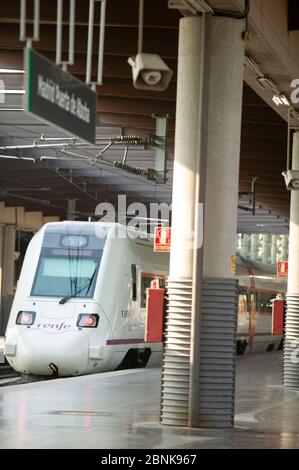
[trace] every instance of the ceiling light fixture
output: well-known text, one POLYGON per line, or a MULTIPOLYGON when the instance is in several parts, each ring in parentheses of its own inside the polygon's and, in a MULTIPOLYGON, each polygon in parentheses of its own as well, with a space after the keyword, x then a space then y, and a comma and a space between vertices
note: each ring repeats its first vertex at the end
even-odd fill
POLYGON ((12 69, 4 68, 0 68, 0 74, 24 74, 25 72, 24 70, 18 69, 12 69))
POLYGON ((1 89, 0 87, 0 94, 25 94, 25 90, 15 89, 1 89))
POLYGON ((272 100, 277 106, 282 105, 283 103, 279 96, 277 95, 273 95, 272 100))

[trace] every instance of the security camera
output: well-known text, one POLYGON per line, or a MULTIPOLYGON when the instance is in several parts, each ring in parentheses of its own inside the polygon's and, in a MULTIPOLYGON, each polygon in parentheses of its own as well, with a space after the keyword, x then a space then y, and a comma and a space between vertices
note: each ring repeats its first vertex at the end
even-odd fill
POLYGON ((286 187, 289 190, 295 190, 299 191, 299 170, 289 170, 287 171, 282 173, 285 179, 286 187))
POLYGON ((148 90, 163 91, 167 88, 171 80, 173 73, 159 55, 146 53, 138 53, 135 58, 130 57, 127 62, 132 66, 133 84, 135 88, 148 90))

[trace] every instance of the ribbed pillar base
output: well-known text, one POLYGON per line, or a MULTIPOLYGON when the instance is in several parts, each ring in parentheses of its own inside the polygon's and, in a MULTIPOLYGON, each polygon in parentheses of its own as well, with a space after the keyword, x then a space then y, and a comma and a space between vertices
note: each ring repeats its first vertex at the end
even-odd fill
POLYGON ((286 320, 284 344, 284 353, 283 376, 283 384, 287 387, 299 388, 299 294, 287 294, 287 305, 286 320))
POLYGON ((202 294, 200 345, 200 357, 198 411, 197 419, 201 427, 225 428, 233 426, 234 420, 235 381, 236 349, 238 293, 238 282, 234 279, 218 279, 210 278, 204 280, 202 294))
POLYGON ((168 300, 166 318, 166 332, 163 359, 162 370, 161 407, 161 423, 169 425, 184 426, 188 426, 189 396, 190 366, 190 349, 191 327, 192 301, 192 279, 168 279, 167 290, 168 300))
MULTIPOLYGON (((198 338, 200 344, 199 371, 199 391, 196 421, 202 427, 215 427, 224 428, 233 426, 234 416, 235 370, 236 348, 237 314, 237 281, 228 279, 206 279, 202 286, 202 293, 200 327, 198 338)), ((169 279, 168 284, 168 301, 166 321, 166 336, 163 359, 162 372, 161 407, 161 423, 169 425, 188 426, 189 418, 190 374, 190 352, 191 330, 192 300, 192 279, 169 279)))

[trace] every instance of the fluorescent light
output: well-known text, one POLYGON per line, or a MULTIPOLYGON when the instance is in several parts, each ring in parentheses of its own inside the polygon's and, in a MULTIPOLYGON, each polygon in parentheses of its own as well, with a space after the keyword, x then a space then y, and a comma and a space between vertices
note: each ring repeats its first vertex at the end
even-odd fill
POLYGON ((259 76, 261 77, 257 77, 257 79, 258 83, 263 87, 261 88, 266 88, 272 90, 272 91, 276 90, 276 86, 275 85, 272 81, 272 80, 265 76, 259 76))
POLYGON ((0 89, 0 94, 25 94, 25 90, 15 89, 0 89))
POLYGON ((280 95, 280 98, 283 104, 287 106, 290 106, 290 102, 286 96, 284 95, 280 95))
POLYGON ((272 99, 273 102, 278 106, 282 104, 283 104, 283 102, 281 98, 278 95, 274 95, 272 99))
POLYGON ((12 69, 4 68, 0 68, 0 74, 23 74, 25 73, 24 70, 18 69, 12 69))
POLYGON ((262 76, 262 73, 254 59, 250 56, 246 55, 245 58, 245 65, 248 65, 258 76, 262 76))

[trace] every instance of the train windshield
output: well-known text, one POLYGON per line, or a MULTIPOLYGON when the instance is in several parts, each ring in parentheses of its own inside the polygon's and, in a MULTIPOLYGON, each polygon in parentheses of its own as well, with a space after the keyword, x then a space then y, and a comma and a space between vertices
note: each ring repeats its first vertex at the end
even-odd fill
POLYGON ((82 242, 80 247, 77 236, 77 247, 76 244, 76 236, 59 236, 53 233, 47 234, 46 232, 31 293, 32 296, 62 297, 71 296, 69 297, 91 298, 93 295, 104 248, 105 240, 89 236, 80 236, 82 242))

